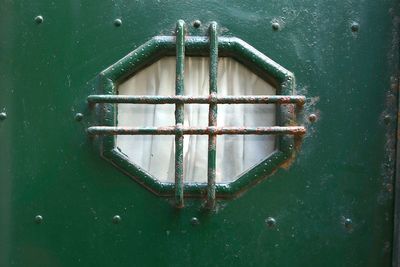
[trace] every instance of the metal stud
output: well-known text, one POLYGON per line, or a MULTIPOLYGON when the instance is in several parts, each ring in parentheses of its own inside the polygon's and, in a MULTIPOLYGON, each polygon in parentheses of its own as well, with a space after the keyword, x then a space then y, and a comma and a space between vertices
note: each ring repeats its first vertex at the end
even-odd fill
POLYGON ((201 21, 200 20, 196 20, 193 22, 193 25, 195 28, 199 28, 201 25, 201 21))
POLYGON ((81 113, 76 113, 75 118, 75 120, 79 122, 80 120, 81 122, 83 118, 83 114, 81 113))
POLYGON ((272 217, 267 217, 269 218, 265 219, 265 224, 266 222, 267 226, 272 228, 273 227, 276 225, 276 220, 272 217))
POLYGON ((277 22, 273 22, 272 24, 272 28, 274 31, 278 31, 280 28, 280 24, 277 22))
POLYGON ((192 217, 190 221, 192 225, 199 225, 200 223, 199 219, 196 217, 192 217))
POLYGON ((2 121, 6 119, 7 118, 7 114, 5 112, 1 112, 0 115, 0 120, 2 120, 2 121))
POLYGON ((317 118, 317 115, 313 113, 314 114, 310 114, 308 119, 309 119, 310 122, 315 122, 317 118))
POLYGON ((346 218, 344 221, 344 226, 348 229, 352 228, 352 226, 353 224, 351 219, 350 218, 346 218))
POLYGON ((43 21, 44 20, 42 16, 40 15, 39 15, 34 18, 36 19, 34 19, 37 24, 41 24, 43 21))
POLYGON ((122 24, 122 20, 120 19, 115 19, 114 21, 114 25, 117 27, 121 26, 122 24))
POLYGON ((35 218, 35 222, 38 224, 42 223, 43 219, 44 218, 40 215, 36 215, 35 218))
POLYGON ((385 124, 389 124, 391 119, 389 115, 386 115, 384 118, 384 122, 385 124))
POLYGON ((117 224, 121 222, 121 217, 119 215, 115 215, 112 220, 114 224, 117 224))
POLYGON ((356 22, 354 22, 351 24, 351 28, 352 32, 358 32, 359 30, 359 24, 356 22))

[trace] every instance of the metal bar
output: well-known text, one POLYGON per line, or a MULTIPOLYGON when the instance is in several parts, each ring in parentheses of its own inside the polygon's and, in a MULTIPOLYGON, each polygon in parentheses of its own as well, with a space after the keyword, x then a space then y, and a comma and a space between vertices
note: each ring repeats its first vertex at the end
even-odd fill
MULTIPOLYGON (((217 83, 218 61, 218 47, 217 26, 217 22, 211 22, 209 29, 210 49, 209 82, 210 86, 209 91, 209 96, 210 100, 216 98, 217 92, 217 83)), ((210 133, 208 137, 208 170, 207 201, 207 205, 209 208, 213 208, 215 204, 216 188, 216 149, 217 135, 214 133, 210 133)), ((213 127, 217 126, 217 103, 210 101, 209 108, 209 126, 213 127)))
POLYGON ((303 105, 305 102, 305 96, 277 95, 266 95, 248 96, 244 95, 240 96, 189 96, 182 95, 166 96, 157 95, 153 96, 145 95, 141 96, 127 95, 91 95, 86 99, 90 103, 109 103, 144 104, 178 104, 176 103, 185 104, 208 104, 212 103, 221 104, 296 104, 303 105))
MULTIPOLYGON (((183 166, 183 154, 184 138, 183 133, 179 129, 183 127, 184 121, 184 103, 176 103, 175 114, 176 129, 175 133, 175 199, 177 207, 184 207, 183 194, 184 187, 183 166)), ((185 24, 183 20, 178 20, 176 28, 176 77, 175 92, 177 96, 184 94, 184 74, 185 52, 185 24)))
POLYGON ((186 127, 178 126, 156 127, 125 127, 103 126, 92 126, 87 129, 88 133, 94 135, 208 135, 212 134, 219 135, 267 135, 276 134, 299 135, 305 134, 306 130, 304 126, 282 126, 260 127, 212 127, 214 126, 206 127, 186 127))

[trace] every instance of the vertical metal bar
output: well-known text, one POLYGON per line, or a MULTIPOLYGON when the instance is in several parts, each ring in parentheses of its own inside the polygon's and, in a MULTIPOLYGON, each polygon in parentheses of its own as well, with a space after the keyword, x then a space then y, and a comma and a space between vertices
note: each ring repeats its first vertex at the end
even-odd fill
MULTIPOLYGON (((217 102, 213 100, 217 99, 217 83, 218 61, 218 51, 217 22, 211 22, 209 29, 210 51, 210 64, 209 83, 210 87, 209 90, 211 102, 209 106, 209 126, 217 126, 217 102)), ((213 208, 215 204, 216 190, 216 147, 217 137, 215 133, 210 133, 208 141, 208 176, 207 199, 207 205, 209 208, 213 208)))
MULTIPOLYGON (((176 95, 184 95, 184 72, 185 50, 185 22, 182 20, 178 20, 176 27, 176 91, 176 95)), ((183 148, 184 140, 183 131, 177 131, 175 138, 175 197, 176 205, 180 208, 184 206, 183 195, 184 188, 183 175, 183 148)), ((184 103, 177 103, 175 110, 175 116, 176 126, 178 130, 183 128, 184 120, 184 103)))

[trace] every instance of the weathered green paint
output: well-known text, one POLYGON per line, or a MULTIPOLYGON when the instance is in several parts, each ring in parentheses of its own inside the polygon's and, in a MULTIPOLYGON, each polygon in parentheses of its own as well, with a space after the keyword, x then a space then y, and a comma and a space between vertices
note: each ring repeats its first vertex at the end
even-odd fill
MULTIPOLYGON (((267 266, 390 266, 393 241, 393 191, 398 62, 398 0, 337 1, 208 1, 139 1, 39 1, 2 1, 0 23, 0 112, 7 115, 0 123, 0 266, 267 266), (281 169, 242 195, 228 201, 218 200, 216 213, 204 212, 198 199, 187 199, 184 209, 178 210, 166 199, 151 194, 99 156, 95 144, 100 139, 88 137, 86 130, 94 118, 105 118, 101 125, 111 125, 113 118, 96 113, 104 110, 87 107, 87 95, 98 94, 97 86, 89 87, 88 82, 104 69, 154 36, 171 34, 178 19, 186 20, 188 30, 193 36, 205 35, 210 21, 216 21, 224 30, 224 36, 237 36, 295 74, 297 94, 306 95, 308 100, 301 111, 308 128, 307 134, 290 167, 286 170, 281 169), (197 19, 203 22, 199 28, 191 27, 188 23, 197 19), (314 124, 306 121, 311 112, 318 115, 314 124), (275 32, 270 24, 276 20, 281 27, 275 32), (81 122, 74 121, 77 112, 84 114, 81 122), (353 21, 359 24, 358 32, 351 31, 353 21), (115 18, 122 18, 121 27, 114 26, 115 18), (272 227, 265 224, 273 217, 277 223, 272 227), (345 218, 351 218, 351 227, 345 228, 345 218), (122 219, 117 225, 112 222, 116 214, 122 219), (40 14, 44 20, 39 24, 33 19, 40 14), (43 216, 41 223, 34 222, 37 215, 43 216), (199 225, 190 224, 195 216, 199 225)), ((114 90, 112 82, 98 79, 93 82, 102 85, 104 90, 114 90)), ((187 51, 193 51, 194 42, 188 42, 187 51)), ((111 112, 115 105, 109 104, 106 108, 111 112)))

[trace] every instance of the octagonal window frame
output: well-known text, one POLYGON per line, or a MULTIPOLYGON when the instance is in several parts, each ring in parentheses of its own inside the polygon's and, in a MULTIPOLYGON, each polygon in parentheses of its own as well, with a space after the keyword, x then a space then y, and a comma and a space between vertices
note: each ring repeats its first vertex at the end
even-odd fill
MULTIPOLYGON (((151 39, 124 57, 101 72, 96 79, 96 92, 103 95, 118 95, 118 85, 136 73, 166 56, 176 56, 176 36, 156 36, 151 39)), ((218 57, 230 57, 242 64, 253 72, 276 88, 276 95, 294 96, 295 78, 292 73, 244 41, 236 37, 219 36, 218 41, 218 57)), ((222 198, 231 197, 255 184, 270 175, 293 156, 295 143, 295 135, 280 134, 276 135, 276 150, 256 165, 245 171, 234 181, 226 184, 219 183, 215 185, 216 198, 222 198)), ((175 183, 162 182, 133 162, 116 147, 115 135, 101 135, 99 142, 101 156, 110 162, 150 191, 161 196, 173 196, 175 191, 175 183)), ((210 56, 210 38, 206 36, 185 36, 185 56, 210 56)), ((291 104, 276 102, 276 125, 281 126, 292 126, 296 120, 296 108, 290 107, 303 104, 305 99, 300 96, 299 101, 291 104)), ((99 101, 102 104, 97 106, 98 123, 104 126, 115 127, 117 123, 117 104, 99 101)), ((184 183, 184 197, 207 196, 207 183, 195 183, 184 183)))

